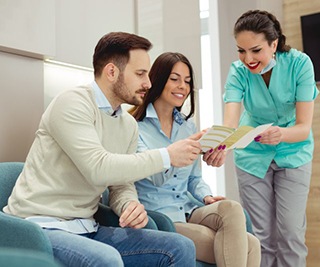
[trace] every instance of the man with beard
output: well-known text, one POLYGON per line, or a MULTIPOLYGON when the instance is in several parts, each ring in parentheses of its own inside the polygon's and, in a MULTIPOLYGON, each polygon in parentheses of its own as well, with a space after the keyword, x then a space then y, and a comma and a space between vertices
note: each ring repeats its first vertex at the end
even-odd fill
POLYGON ((4 212, 38 223, 51 241, 55 258, 65 266, 183 266, 195 266, 195 249, 192 241, 178 234, 143 229, 139 229, 147 224, 148 218, 143 206, 137 202, 130 202, 122 209, 125 214, 120 222, 121 227, 117 228, 100 226, 93 217, 98 208, 99 199, 104 190, 109 186, 111 198, 116 197, 113 186, 123 185, 133 189, 133 182, 173 166, 180 167, 191 164, 200 154, 199 134, 166 147, 135 154, 138 138, 138 129, 135 119, 120 107, 124 103, 135 105, 141 104, 145 94, 151 85, 148 75, 150 64, 148 52, 152 44, 146 39, 133 34, 118 32, 113 32, 102 37, 95 48, 93 63, 95 80, 91 84, 66 91, 55 97, 43 115, 33 144, 29 152, 22 172, 17 181, 4 212))

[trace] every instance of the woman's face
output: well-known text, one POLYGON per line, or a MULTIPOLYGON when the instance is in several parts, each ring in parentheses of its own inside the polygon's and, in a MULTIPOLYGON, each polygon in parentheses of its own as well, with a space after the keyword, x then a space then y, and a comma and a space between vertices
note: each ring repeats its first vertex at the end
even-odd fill
POLYGON ((244 31, 237 34, 236 39, 239 54, 239 58, 252 73, 258 73, 264 68, 268 65, 276 50, 278 40, 273 41, 269 47, 269 45, 263 33, 257 34, 251 31, 244 31))
POLYGON ((181 62, 177 62, 173 67, 162 93, 158 100, 170 105, 170 107, 181 107, 188 96, 190 92, 190 84, 191 78, 189 69, 186 64, 181 62))

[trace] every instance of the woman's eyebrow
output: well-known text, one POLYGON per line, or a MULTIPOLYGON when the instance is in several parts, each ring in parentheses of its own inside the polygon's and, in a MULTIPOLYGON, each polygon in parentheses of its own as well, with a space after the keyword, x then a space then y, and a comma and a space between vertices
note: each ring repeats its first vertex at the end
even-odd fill
MULTIPOLYGON (((261 47, 259 46, 261 45, 257 45, 248 49, 249 50, 254 50, 261 47)), ((239 50, 240 49, 244 50, 246 49, 241 48, 243 47, 237 46, 239 50)))

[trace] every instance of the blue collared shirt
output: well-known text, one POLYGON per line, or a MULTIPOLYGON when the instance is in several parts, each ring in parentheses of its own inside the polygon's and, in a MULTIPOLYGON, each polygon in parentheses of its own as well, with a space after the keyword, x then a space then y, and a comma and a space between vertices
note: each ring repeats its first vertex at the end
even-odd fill
POLYGON ((108 115, 116 117, 121 115, 122 114, 122 110, 121 105, 117 110, 113 110, 110 103, 99 87, 95 81, 93 81, 91 85, 92 86, 95 97, 96 102, 99 109, 103 111, 108 115))
MULTIPOLYGON (((185 214, 190 212, 196 207, 189 199, 187 195, 188 190, 197 200, 203 202, 204 197, 212 194, 209 186, 203 181, 200 164, 200 158, 191 165, 179 168, 171 166, 168 170, 148 177, 135 183, 138 193, 139 199, 146 209, 162 212, 168 216, 175 222, 186 222, 185 214)), ((157 114, 152 104, 148 105, 146 115, 143 121, 138 122, 139 128, 139 138, 138 151, 142 151, 167 146, 177 141, 188 137, 196 132, 195 124, 190 120, 186 121, 183 116, 178 110, 174 110, 173 115, 174 120, 172 129, 171 138, 168 138, 162 130, 157 114)))

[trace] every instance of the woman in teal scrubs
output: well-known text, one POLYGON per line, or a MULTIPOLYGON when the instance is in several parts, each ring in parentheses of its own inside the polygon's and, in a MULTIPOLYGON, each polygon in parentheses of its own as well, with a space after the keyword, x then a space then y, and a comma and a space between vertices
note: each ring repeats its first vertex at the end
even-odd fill
MULTIPOLYGON (((241 200, 252 218, 255 234, 261 240, 262 256, 261 266, 266 267, 276 266, 281 267, 306 266, 307 249, 305 243, 306 219, 306 207, 312 168, 311 164, 314 147, 314 143, 311 129, 314 105, 314 100, 319 92, 315 85, 313 66, 309 56, 285 44, 286 39, 282 32, 279 22, 272 14, 264 11, 255 10, 244 13, 235 23, 234 32, 240 59, 231 65, 225 86, 225 112, 224 125, 236 128, 241 125, 247 125, 256 126, 268 123, 274 123, 271 127, 256 138, 248 147, 234 151, 234 156, 241 200), (241 115, 241 102, 244 107, 241 115)), ((208 158, 206 162, 214 166, 214 159, 208 158)))

